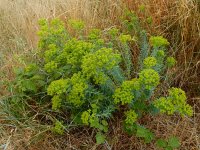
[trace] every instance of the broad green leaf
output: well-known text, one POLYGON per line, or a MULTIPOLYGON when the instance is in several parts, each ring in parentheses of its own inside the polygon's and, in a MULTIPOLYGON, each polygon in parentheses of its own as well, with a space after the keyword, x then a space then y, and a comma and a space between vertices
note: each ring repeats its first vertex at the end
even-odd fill
POLYGON ((149 130, 141 126, 137 126, 137 130, 136 135, 137 137, 141 137, 144 138, 144 139, 146 143, 150 143, 154 138, 155 137, 153 133, 149 130))
POLYGON ((33 91, 36 92, 37 90, 36 86, 34 82, 30 80, 24 80, 22 83, 23 87, 27 90, 29 91, 33 91))
POLYGON ((106 120, 102 120, 102 123, 104 126, 108 126, 108 124, 106 120))
POLYGON ((179 139, 177 137, 171 136, 173 137, 170 137, 168 141, 168 145, 173 148, 178 148, 180 145, 179 139))
POLYGON ((96 134, 96 140, 97 144, 101 144, 105 142, 105 135, 104 135, 99 132, 96 134))
POLYGON ((169 146, 168 146, 164 149, 167 150, 173 150, 173 148, 169 146))
POLYGON ((154 138, 155 137, 153 133, 152 132, 148 132, 146 138, 145 136, 145 141, 146 143, 150 143, 154 138))
POLYGON ((143 127, 139 126, 137 126, 137 130, 136 135, 138 137, 146 137, 147 131, 147 129, 143 127))
POLYGON ((125 122, 123 127, 125 131, 126 132, 130 135, 134 135, 132 134, 136 133, 137 127, 138 126, 134 123, 133 125, 127 124, 126 125, 125 122))
POLYGON ((167 146, 167 142, 166 141, 162 139, 159 139, 156 141, 156 145, 160 148, 165 148, 167 146))
POLYGON ((102 131, 104 130, 104 126, 100 124, 98 124, 97 128, 102 131))

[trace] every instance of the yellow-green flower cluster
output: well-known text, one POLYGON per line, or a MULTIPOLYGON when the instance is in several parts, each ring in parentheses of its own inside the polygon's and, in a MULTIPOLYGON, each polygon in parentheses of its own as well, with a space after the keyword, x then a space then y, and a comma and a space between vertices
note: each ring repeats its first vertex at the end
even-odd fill
POLYGON ((141 4, 139 7, 140 12, 141 11, 145 11, 146 7, 144 4, 141 4))
POLYGON ((86 82, 86 81, 81 74, 82 73, 78 73, 76 74, 75 74, 71 77, 70 82, 70 83, 72 87, 68 95, 67 94, 67 99, 68 99, 70 103, 74 104, 76 106, 80 106, 85 102, 83 101, 85 97, 85 91, 88 87, 87 83, 86 82))
POLYGON ((149 68, 154 67, 157 63, 157 61, 155 57, 149 57, 145 58, 143 63, 144 63, 145 68, 149 68))
POLYGON ((91 111, 90 109, 88 110, 83 112, 81 116, 82 123, 86 125, 89 125, 89 119, 91 111))
POLYGON ((192 112, 192 107, 186 102, 187 98, 185 93, 182 89, 178 88, 172 88, 170 89, 169 90, 169 98, 173 100, 173 103, 177 110, 181 115, 182 115, 186 114, 184 115, 192 116, 193 110, 192 112))
POLYGON ((151 16, 147 18, 146 21, 148 24, 152 24, 153 20, 153 18, 151 16))
POLYGON ((138 78, 134 78, 131 80, 132 84, 132 89, 135 90, 140 90, 141 89, 141 85, 139 79, 138 78))
POLYGON ((69 64, 73 66, 74 68, 78 66, 80 67, 82 59, 83 56, 87 54, 87 53, 91 51, 92 48, 94 48, 94 45, 90 43, 74 39, 70 40, 69 40, 65 46, 64 50, 63 51, 63 55, 65 55, 64 59, 66 59, 67 64, 69 64))
POLYGON ((29 65, 25 67, 25 72, 28 73, 33 72, 31 71, 36 71, 38 68, 37 64, 29 64, 29 65))
POLYGON ((182 89, 178 88, 174 88, 174 87, 170 89, 169 90, 169 95, 172 99, 177 100, 178 100, 177 103, 177 105, 180 101, 182 103, 186 101, 187 98, 185 93, 182 89))
POLYGON ((47 20, 45 19, 40 19, 38 22, 39 25, 42 26, 47 26, 48 24, 47 25, 47 20))
POLYGON ((53 72, 58 68, 58 64, 54 61, 51 61, 46 64, 44 66, 45 71, 49 73, 53 72))
POLYGON ((158 50, 157 53, 157 57, 162 58, 166 55, 165 54, 164 50, 158 50))
POLYGON ((160 98, 154 102, 154 104, 159 110, 160 108, 161 113, 167 113, 168 115, 175 114, 173 113, 178 112, 181 116, 185 115, 192 116, 193 113, 192 108, 188 103, 187 105, 186 99, 186 95, 184 91, 182 89, 178 88, 173 88, 169 89, 169 96, 167 98, 163 97, 160 98))
POLYGON ((53 34, 54 35, 63 35, 65 32, 65 27, 63 22, 59 19, 53 19, 50 23, 50 30, 53 34))
MULTIPOLYGON (((39 36, 42 37, 48 36, 48 31, 49 27, 48 29, 48 23, 46 19, 40 19, 38 22, 40 27, 40 31, 38 33, 39 36)), ((43 42, 45 41, 40 40, 39 43, 39 48, 41 46, 42 48, 42 44, 45 44, 43 42), (41 42, 43 43, 40 43, 41 42)))
POLYGON ((58 52, 58 51, 55 44, 51 44, 48 46, 48 50, 45 51, 45 55, 44 56, 45 62, 49 62, 53 60, 56 56, 58 52))
POLYGON ((52 81, 50 85, 48 86, 47 90, 47 94, 53 96, 55 95, 59 95, 65 93, 67 89, 69 86, 69 79, 60 79, 58 80, 52 81))
POLYGON ((101 30, 99 29, 92 29, 89 33, 88 38, 91 40, 96 40, 100 38, 101 36, 101 30))
POLYGON ((124 44, 125 44, 130 41, 132 40, 131 35, 120 34, 122 35, 119 36, 119 40, 124 44))
POLYGON ((96 40, 95 41, 95 46, 103 46, 105 43, 106 42, 102 39, 98 39, 96 40))
POLYGON ((121 102, 122 106, 123 105, 131 103, 134 97, 134 96, 131 92, 131 91, 123 89, 123 91, 121 88, 117 88, 115 91, 114 96, 113 94, 114 101, 116 104, 121 102))
POLYGON ((116 104, 121 102, 122 105, 131 103, 134 98, 134 96, 132 92, 133 90, 137 90, 141 87, 140 86, 137 79, 134 79, 130 81, 124 81, 121 86, 121 87, 116 89, 114 95, 113 94, 114 101, 116 104))
POLYGON ((151 69, 146 69, 142 70, 139 74, 139 80, 141 85, 144 85, 144 88, 148 90, 150 90, 158 85, 160 80, 160 76, 159 75, 155 70, 151 69))
POLYGON ((63 123, 57 120, 55 123, 55 125, 53 129, 53 131, 61 135, 64 133, 64 128, 63 123))
POLYGON ((167 57, 167 65, 168 67, 172 67, 176 64, 176 60, 172 57, 167 57))
POLYGON ((106 120, 102 120, 100 121, 99 117, 98 119, 96 112, 97 114, 97 107, 96 107, 92 109, 92 112, 90 108, 89 110, 83 112, 81 115, 81 119, 83 124, 88 125, 90 125, 90 127, 93 127, 98 129, 104 132, 107 132, 108 130, 108 124, 106 120))
POLYGON ((161 36, 151 36, 150 38, 150 42, 152 46, 157 47, 168 46, 170 43, 166 40, 168 39, 166 39, 161 36))
POLYGON ((64 24, 61 20, 57 19, 53 19, 49 24, 48 21, 45 19, 41 19, 39 22, 40 28, 40 32, 39 30, 38 34, 40 37, 39 44, 38 42, 38 47, 42 49, 47 49, 49 45, 53 44, 57 44, 59 45, 64 42, 66 41, 68 35, 66 34, 66 30, 64 24))
POLYGON ((119 29, 115 28, 111 28, 113 29, 110 29, 108 33, 110 33, 108 34, 112 36, 110 37, 114 37, 113 38, 117 36, 119 32, 119 29))
POLYGON ((132 124, 136 121, 138 116, 134 110, 130 110, 125 112, 126 117, 125 122, 127 124, 132 124))
POLYGON ((69 79, 64 79, 56 80, 52 82, 51 83, 48 87, 47 90, 48 95, 49 95, 53 96, 52 101, 52 107, 55 111, 57 109, 61 106, 61 102, 60 95, 63 94, 67 95, 66 99, 72 104, 75 106, 81 106, 84 102, 85 95, 85 91, 88 87, 86 81, 81 74, 82 73, 76 73, 78 74, 73 74, 73 76, 69 79))
POLYGON ((159 99, 155 101, 154 105, 158 108, 159 108, 160 112, 163 113, 167 113, 169 115, 175 114, 173 113, 176 111, 174 106, 172 102, 172 99, 168 99, 164 97, 163 97, 159 98, 159 99))
POLYGON ((53 96, 52 101, 52 109, 54 110, 58 110, 61 106, 61 101, 62 101, 60 97, 58 95, 54 95, 56 96, 53 96))
POLYGON ((79 20, 76 20, 73 19, 69 20, 69 25, 74 29, 78 31, 82 31, 80 30, 84 29, 85 25, 83 21, 79 20))
POLYGON ((103 71, 110 70, 119 64, 121 58, 119 54, 115 54, 112 49, 108 48, 102 48, 97 51, 93 53, 89 53, 86 55, 85 55, 83 59, 81 68, 84 75, 88 79, 93 78, 96 84, 101 84, 105 83, 107 79, 103 71))

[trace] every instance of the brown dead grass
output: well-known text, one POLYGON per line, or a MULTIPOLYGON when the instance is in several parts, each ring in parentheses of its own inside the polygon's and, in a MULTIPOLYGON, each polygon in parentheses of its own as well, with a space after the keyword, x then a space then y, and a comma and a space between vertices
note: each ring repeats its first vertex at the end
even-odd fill
MULTIPOLYGON (((149 33, 160 34, 164 35, 171 41, 170 53, 176 55, 178 62, 175 72, 174 85, 184 88, 189 96, 189 100, 196 110, 193 118, 186 118, 182 119, 176 116, 171 117, 159 116, 153 118, 149 116, 143 119, 143 123, 155 132, 158 137, 166 138, 173 134, 179 137, 182 145, 181 150, 198 150, 200 143, 199 137, 200 111, 200 52, 200 4, 192 0, 123 0, 129 8, 137 11, 140 4, 145 4, 147 13, 153 17, 153 28, 149 28, 149 33)), ((79 18, 85 21, 88 28, 94 27, 105 28, 111 25, 119 23, 119 18, 121 14, 124 3, 120 0, 106 0, 102 1, 88 0, 0 0, 0 66, 1 70, 0 77, 1 81, 8 81, 14 79, 13 69, 17 66, 25 65, 25 58, 30 51, 34 51, 37 41, 36 31, 38 30, 37 21, 41 18, 47 18, 49 19, 57 17, 64 19, 73 18, 79 18)), ((113 123, 111 123, 112 129, 108 136, 108 140, 109 146, 103 145, 98 147, 95 142, 92 130, 84 128, 73 130, 64 136, 56 136, 44 131, 45 129, 38 130, 37 126, 29 128, 16 128, 11 127, 7 128, 0 128, 1 136, 0 144, 8 143, 8 149, 17 149, 21 150, 26 149, 34 150, 45 149, 104 149, 124 150, 128 149, 139 150, 151 150, 155 149, 154 144, 146 145, 141 141, 133 136, 127 136, 122 130, 121 118, 113 123)), ((1 88, 0 95, 4 96, 9 94, 5 86, 1 83, 1 88)))
POLYGON ((168 38, 171 44, 170 53, 176 56, 178 63, 175 72, 176 78, 175 76, 174 80, 175 85, 180 87, 186 90, 190 95, 190 97, 197 98, 200 96, 200 90, 199 86, 200 80, 200 49, 199 51, 200 43, 200 3, 196 1, 192 0, 183 0, 179 1, 175 0, 166 0, 168 1, 160 0, 136 0, 132 1, 127 0, 128 5, 131 9, 136 10, 139 5, 144 4, 148 7, 146 7, 148 14, 154 19, 153 25, 153 29, 151 28, 149 32, 155 34, 155 33, 163 35, 168 38))
MULTIPOLYGON (((95 142, 94 133, 92 129, 82 128, 72 130, 68 133, 63 136, 55 136, 48 132, 42 133, 38 137, 33 139, 34 131, 28 129, 24 130, 21 134, 14 134, 18 131, 11 131, 13 132, 7 141, 8 142, 8 149, 12 149, 27 150, 25 149, 34 150, 38 150, 42 149, 46 150, 48 149, 52 150, 56 149, 58 150, 67 149, 72 150, 70 149, 93 150, 106 150, 110 149, 115 150, 128 150, 126 149, 135 150, 158 150, 154 142, 145 145, 143 140, 135 137, 136 136, 128 136, 122 129, 122 119, 116 119, 114 123, 110 122, 111 129, 107 136, 107 143, 98 146, 95 142), (24 136, 19 138, 22 135, 24 136)), ((198 150, 200 142, 199 133, 200 128, 198 123, 200 120, 200 114, 195 113, 194 119, 186 118, 181 118, 177 116, 168 117, 164 116, 159 116, 155 117, 147 116, 142 120, 143 124, 155 133, 158 138, 166 139, 173 135, 178 137, 181 143, 180 150, 198 150)))

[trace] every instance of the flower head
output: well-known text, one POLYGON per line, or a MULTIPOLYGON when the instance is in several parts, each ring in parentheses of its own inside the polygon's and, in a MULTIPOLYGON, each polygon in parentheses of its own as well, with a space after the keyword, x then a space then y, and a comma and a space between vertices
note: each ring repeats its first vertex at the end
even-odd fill
POLYGON ((144 85, 145 89, 150 90, 158 85, 160 80, 160 76, 159 75, 155 70, 151 69, 145 69, 141 71, 139 75, 139 80, 141 85, 144 85))
POLYGON ((156 58, 154 57, 149 57, 145 58, 143 63, 144 63, 145 68, 150 68, 155 66, 157 62, 156 58))

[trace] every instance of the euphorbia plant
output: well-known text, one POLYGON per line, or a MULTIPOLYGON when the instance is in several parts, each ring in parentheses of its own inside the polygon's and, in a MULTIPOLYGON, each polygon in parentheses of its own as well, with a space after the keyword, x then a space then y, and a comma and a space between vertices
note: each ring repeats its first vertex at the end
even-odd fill
MULTIPOLYGON (((39 35, 40 39, 38 47, 39 49, 39 60, 27 67, 18 74, 18 79, 16 84, 19 92, 24 99, 28 96, 34 99, 45 99, 45 102, 51 103, 52 111, 59 114, 61 112, 68 114, 68 118, 55 116, 55 131, 63 135, 65 127, 70 119, 70 124, 89 126, 96 129, 97 134, 96 137, 98 145, 106 140, 104 135, 109 129, 108 119, 112 117, 114 112, 121 111, 120 106, 125 106, 124 119, 124 123, 126 131, 134 133, 139 137, 144 138, 146 143, 154 139, 154 135, 147 129, 137 123, 137 119, 142 118, 145 114, 153 111, 156 112, 171 114, 178 113, 182 116, 187 115, 192 116, 192 108, 186 102, 185 92, 178 88, 169 88, 169 97, 164 97, 153 99, 152 96, 158 86, 161 82, 163 73, 167 67, 172 67, 176 61, 171 57, 166 57, 166 49, 169 43, 166 39, 160 36, 151 36, 147 47, 142 49, 138 62, 140 62, 137 67, 132 63, 131 48, 128 43, 132 41, 131 35, 122 33, 117 28, 113 28, 103 35, 101 30, 97 29, 93 29, 87 36, 70 35, 67 31, 62 21, 55 19, 50 22, 41 19, 39 35), (139 68, 137 73, 133 68, 139 68)), ((69 23, 76 33, 82 34, 84 29, 84 22, 74 20, 69 23)), ((145 31, 140 31, 141 35, 145 35, 145 31)))

